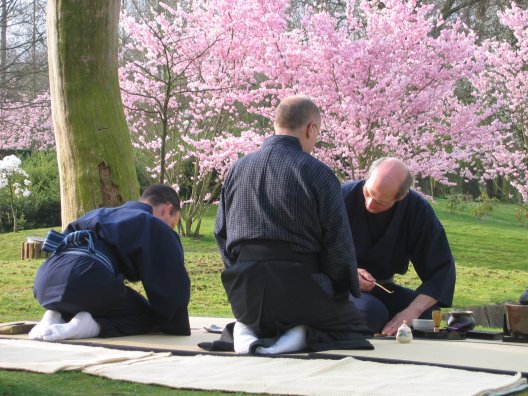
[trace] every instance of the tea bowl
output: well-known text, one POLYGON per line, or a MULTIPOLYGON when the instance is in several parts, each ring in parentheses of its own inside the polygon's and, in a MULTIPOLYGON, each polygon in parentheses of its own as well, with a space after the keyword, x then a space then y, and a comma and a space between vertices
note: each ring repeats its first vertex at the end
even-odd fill
POLYGON ((433 324, 433 320, 429 319, 413 319, 412 322, 413 329, 426 332, 432 332, 434 329, 433 324))

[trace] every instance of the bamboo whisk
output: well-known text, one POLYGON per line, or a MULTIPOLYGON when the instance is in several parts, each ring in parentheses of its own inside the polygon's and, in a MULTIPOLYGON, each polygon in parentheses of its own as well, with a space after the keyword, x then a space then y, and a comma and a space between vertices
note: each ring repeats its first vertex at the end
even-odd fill
POLYGON ((433 310, 432 313, 432 318, 433 322, 434 330, 435 333, 439 332, 441 322, 442 318, 442 314, 440 310, 433 310))

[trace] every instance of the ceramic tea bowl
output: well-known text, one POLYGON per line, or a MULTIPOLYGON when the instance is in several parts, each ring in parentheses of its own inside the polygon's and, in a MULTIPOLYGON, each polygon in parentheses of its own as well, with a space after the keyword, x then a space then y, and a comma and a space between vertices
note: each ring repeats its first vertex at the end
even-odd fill
POLYGON ((466 332, 474 328, 476 324, 475 320, 473 316, 473 311, 454 310, 456 311, 451 311, 447 323, 448 328, 462 332, 466 332))
POLYGON ((412 322, 413 329, 426 332, 433 332, 434 329, 433 324, 433 320, 425 319, 413 319, 412 322))

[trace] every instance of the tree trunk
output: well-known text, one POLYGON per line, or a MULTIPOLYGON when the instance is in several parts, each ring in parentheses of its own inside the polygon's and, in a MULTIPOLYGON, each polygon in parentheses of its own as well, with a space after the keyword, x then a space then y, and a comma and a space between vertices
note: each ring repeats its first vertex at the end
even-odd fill
POLYGON ((481 194, 479 183, 476 179, 472 179, 467 182, 464 182, 461 178, 462 192, 464 194, 470 195, 473 199, 474 199, 478 198, 481 194))
POLYGON ((489 198, 497 198, 496 190, 494 184, 493 180, 486 180, 485 183, 486 188, 486 192, 489 198))
POLYGON ((63 227, 85 212, 98 207, 116 206, 127 200, 139 198, 139 186, 135 169, 131 139, 125 119, 119 88, 117 70, 118 25, 120 2, 104 0, 48 0, 48 54, 53 121, 57 148, 61 191, 61 211, 63 227))
POLYGON ((17 232, 17 216, 15 206, 15 196, 12 183, 9 183, 10 204, 10 205, 13 218, 13 232, 17 232))

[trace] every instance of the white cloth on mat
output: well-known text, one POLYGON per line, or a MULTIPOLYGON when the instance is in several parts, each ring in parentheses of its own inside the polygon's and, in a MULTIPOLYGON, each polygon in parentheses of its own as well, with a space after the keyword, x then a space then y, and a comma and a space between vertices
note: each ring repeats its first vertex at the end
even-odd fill
POLYGON ((234 357, 201 355, 193 356, 173 356, 169 353, 126 351, 97 347, 16 339, 0 339, 0 369, 15 369, 46 373, 52 373, 62 370, 82 370, 86 373, 116 379, 142 383, 157 384, 177 388, 281 394, 342 396, 347 395, 389 396, 438 395, 476 395, 503 394, 526 383, 526 379, 519 375, 506 375, 422 365, 377 363, 346 357, 340 360, 276 358, 247 356, 234 357))
POLYGON ((169 356, 171 353, 158 353, 139 351, 125 351, 106 348, 28 340, 16 339, 0 339, 0 369, 12 369, 23 370, 42 373, 53 373, 63 370, 79 370, 89 366, 112 362, 119 362, 132 359, 141 359, 156 356, 169 356))
POLYGON ((281 394, 310 395, 366 395, 370 396, 423 395, 480 395, 493 394, 495 390, 508 390, 527 382, 520 374, 514 375, 502 375, 422 365, 398 364, 385 364, 358 360, 350 357, 339 360, 276 358, 243 356, 233 357, 199 355, 191 357, 174 356, 143 362, 129 362, 87 367, 84 372, 109 378, 143 383, 156 384, 177 388, 281 394))

